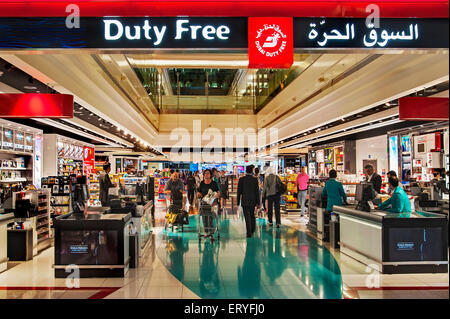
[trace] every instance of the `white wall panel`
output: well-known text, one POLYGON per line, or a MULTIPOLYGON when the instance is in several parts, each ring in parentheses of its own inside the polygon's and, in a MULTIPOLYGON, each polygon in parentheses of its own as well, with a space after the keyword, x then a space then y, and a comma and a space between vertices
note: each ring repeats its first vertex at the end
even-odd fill
POLYGON ((387 135, 382 135, 384 136, 380 136, 364 139, 356 140, 356 163, 357 175, 360 176, 364 173, 363 168, 363 160, 377 160, 377 173, 381 175, 384 169, 385 173, 389 171, 387 143, 387 135))

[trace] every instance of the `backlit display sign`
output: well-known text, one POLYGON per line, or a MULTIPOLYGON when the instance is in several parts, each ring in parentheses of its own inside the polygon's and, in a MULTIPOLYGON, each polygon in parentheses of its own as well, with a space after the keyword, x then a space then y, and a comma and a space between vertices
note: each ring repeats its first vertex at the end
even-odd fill
POLYGON ((0 18, 0 48, 53 48, 57 49, 74 48, 135 48, 158 49, 176 48, 197 49, 227 48, 232 49, 254 49, 264 54, 266 59, 271 60, 290 51, 291 41, 295 49, 315 49, 356 48, 363 49, 448 48, 448 19, 442 18, 381 18, 379 28, 366 23, 366 18, 307 18, 277 17, 273 18, 259 17, 116 17, 80 17, 80 28, 67 28, 65 17, 0 18))

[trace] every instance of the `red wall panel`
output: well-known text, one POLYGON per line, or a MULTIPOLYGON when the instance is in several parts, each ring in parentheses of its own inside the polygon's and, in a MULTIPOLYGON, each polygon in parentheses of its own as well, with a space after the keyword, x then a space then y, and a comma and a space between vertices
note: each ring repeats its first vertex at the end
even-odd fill
POLYGON ((449 98, 427 97, 405 97, 399 99, 399 114, 400 120, 449 120, 449 98))
POLYGON ((0 118, 73 118, 73 96, 65 94, 39 94, 32 93, 28 94, 0 94, 0 118))
POLYGON ((365 9, 369 4, 377 4, 381 10, 381 17, 408 18, 412 17, 423 18, 449 18, 449 0, 364 0, 324 0, 320 1, 302 0, 197 0, 168 0, 164 1, 158 0, 135 1, 113 0, 98 1, 80 0, 0 0, 0 17, 49 17, 66 16, 65 7, 70 4, 76 4, 80 6, 81 15, 85 17, 120 16, 136 17, 149 16, 177 16, 181 15, 218 17, 222 16, 259 17, 269 16, 290 17, 367 17, 365 9))

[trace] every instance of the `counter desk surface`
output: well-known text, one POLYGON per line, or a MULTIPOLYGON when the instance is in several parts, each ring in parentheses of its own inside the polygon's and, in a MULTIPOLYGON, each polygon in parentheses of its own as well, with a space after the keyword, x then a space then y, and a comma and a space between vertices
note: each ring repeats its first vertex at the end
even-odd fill
POLYGON ((418 211, 406 213, 393 213, 376 209, 370 212, 362 211, 356 209, 356 206, 352 205, 346 206, 334 206, 333 211, 338 214, 349 215, 356 217, 358 217, 376 222, 382 222, 387 220, 410 219, 445 219, 444 215, 428 212, 418 211))
POLYGON ((12 213, 9 213, 5 214, 0 214, 0 226, 3 225, 8 224, 14 221, 14 214, 12 213))
POLYGON ((394 213, 378 210, 367 212, 358 210, 353 206, 334 206, 333 211, 339 215, 340 251, 383 273, 411 273, 448 272, 448 219, 445 215, 419 211, 408 213, 394 213))

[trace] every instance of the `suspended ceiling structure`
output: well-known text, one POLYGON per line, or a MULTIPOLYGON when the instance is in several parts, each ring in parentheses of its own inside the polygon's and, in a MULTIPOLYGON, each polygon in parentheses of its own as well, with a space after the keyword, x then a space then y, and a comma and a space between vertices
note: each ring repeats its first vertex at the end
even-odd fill
MULTIPOLYGON (((164 158, 163 151, 175 146, 190 147, 206 147, 212 142, 206 138, 200 140, 200 145, 192 145, 192 137, 187 143, 170 137, 175 129, 183 129, 191 135, 213 128, 225 136, 226 129, 277 130, 276 140, 270 140, 272 148, 301 148, 312 144, 315 138, 325 135, 331 136, 355 128, 361 128, 377 123, 378 127, 391 126, 401 122, 398 118, 398 99, 408 95, 435 96, 448 96, 449 65, 448 50, 349 50, 309 51, 295 50, 294 62, 289 69, 249 69, 247 50, 71 50, 0 50, 0 92, 54 92, 72 94, 75 100, 75 118, 66 120, 52 121, 43 124, 56 126, 76 134, 86 134, 99 145, 98 149, 143 152, 154 158, 164 158), (23 73, 11 76, 14 69, 23 73)), ((88 5, 85 10, 94 17, 98 7, 88 5)), ((214 145, 221 148, 229 147, 224 139, 214 145)), ((208 11, 197 6, 202 1, 193 1, 195 10, 208 11)), ((48 15, 55 15, 56 5, 49 8, 48 15)), ((31 11, 40 11, 39 0, 31 11)), ((250 10, 251 5, 249 1, 244 7, 250 10)), ((328 5, 324 4, 322 10, 328 10, 328 5)), ((130 12, 139 7, 131 6, 130 12)), ((360 9, 356 15, 363 15, 360 9)))

